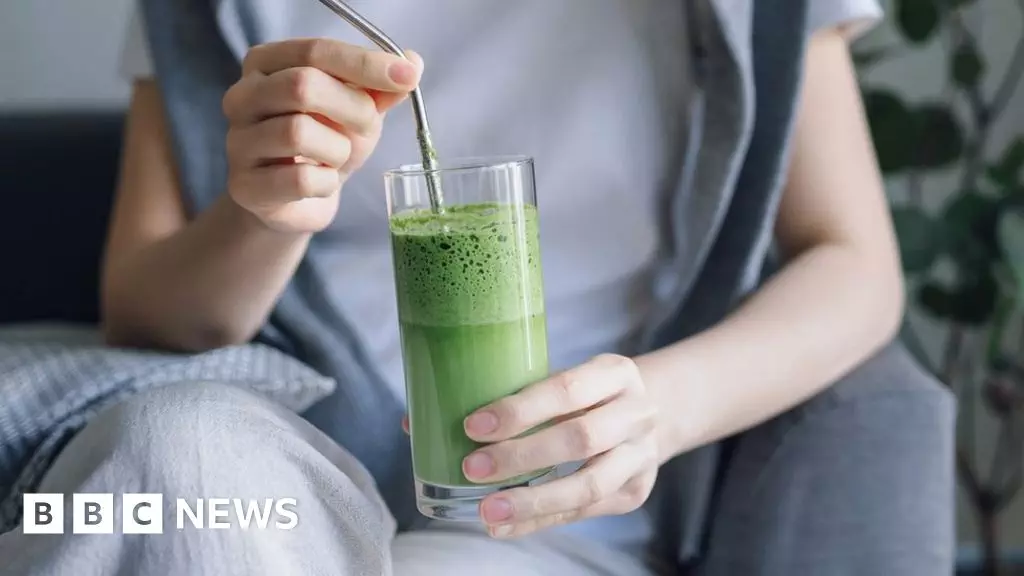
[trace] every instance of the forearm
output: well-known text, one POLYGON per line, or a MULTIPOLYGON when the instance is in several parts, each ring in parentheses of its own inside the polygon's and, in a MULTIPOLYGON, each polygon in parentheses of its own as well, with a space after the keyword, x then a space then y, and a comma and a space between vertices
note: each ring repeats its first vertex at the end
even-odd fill
POLYGON ((825 30, 816 34, 809 43, 787 182, 775 227, 776 242, 788 260, 783 269, 724 321, 704 333, 637 359, 644 381, 662 412, 659 416, 660 451, 663 459, 757 425, 821 391, 894 337, 901 320, 903 308, 902 274, 882 181, 875 157, 847 44, 840 30, 825 30))
POLYGON ((103 294, 104 326, 109 342, 119 345, 153 346, 192 351, 202 350, 248 341, 264 322, 302 257, 308 242, 309 234, 288 234, 271 230, 225 196, 186 226, 164 239, 122 256, 119 261, 109 262, 103 294))
POLYGON ((890 259, 877 259, 850 246, 838 244, 820 244, 797 257, 723 322, 701 334, 636 359, 648 389, 660 407, 659 424, 662 460, 754 426, 815 395, 872 354, 894 336, 902 316, 903 296, 900 276, 890 259))

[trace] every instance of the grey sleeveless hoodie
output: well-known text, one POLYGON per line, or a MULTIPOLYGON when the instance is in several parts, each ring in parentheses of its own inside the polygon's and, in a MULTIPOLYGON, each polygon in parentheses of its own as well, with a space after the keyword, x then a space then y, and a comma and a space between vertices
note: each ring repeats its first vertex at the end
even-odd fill
MULTIPOLYGON (((692 59, 696 92, 690 109, 690 136, 685 157, 680 159, 681 185, 666 207, 673 250, 658 267, 660 306, 647 327, 644 349, 653 349, 701 331, 723 318, 741 298, 756 288, 768 263, 772 226, 781 194, 805 48, 820 0, 683 0, 689 5, 692 51, 679 57, 692 59)), ((338 382, 337 391, 304 415, 355 455, 370 470, 401 528, 411 528, 420 520, 414 505, 409 443, 397 424, 405 408, 376 376, 345 318, 329 302, 324 289, 327 280, 314 242, 258 339, 290 354, 338 382)), ((183 191, 191 213, 203 211, 223 192, 227 168, 224 145, 227 127, 221 111, 222 93, 240 77, 239 55, 249 46, 265 42, 258 20, 247 0, 141 0, 155 71, 165 102, 183 191)), ((664 466, 655 495, 648 501, 668 552, 683 561, 698 553, 708 515, 719 450, 713 444, 680 457, 664 466)))

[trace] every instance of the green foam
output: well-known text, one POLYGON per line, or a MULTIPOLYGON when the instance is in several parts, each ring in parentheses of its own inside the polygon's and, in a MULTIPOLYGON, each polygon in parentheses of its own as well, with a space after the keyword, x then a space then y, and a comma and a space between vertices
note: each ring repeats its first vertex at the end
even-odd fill
POLYGON ((392 216, 390 223, 399 310, 402 322, 439 326, 494 323, 543 314, 544 310, 537 209, 533 206, 489 203, 446 207, 442 215, 426 210, 411 211, 392 216))

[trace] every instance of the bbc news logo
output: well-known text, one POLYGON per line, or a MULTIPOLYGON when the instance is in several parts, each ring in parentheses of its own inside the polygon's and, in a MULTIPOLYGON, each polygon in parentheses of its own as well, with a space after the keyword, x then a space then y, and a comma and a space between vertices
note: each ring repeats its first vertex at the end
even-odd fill
MULTIPOLYGON (((174 529, 183 530, 189 527, 198 529, 291 530, 298 526, 297 502, 293 498, 270 499, 202 498, 191 500, 177 498, 174 507, 174 529)), ((121 494, 121 516, 116 518, 114 494, 84 494, 74 493, 72 497, 71 517, 73 534, 115 534, 115 524, 121 534, 163 534, 165 528, 163 494, 121 494)), ((63 494, 24 494, 24 534, 63 534, 65 530, 65 498, 63 494)))

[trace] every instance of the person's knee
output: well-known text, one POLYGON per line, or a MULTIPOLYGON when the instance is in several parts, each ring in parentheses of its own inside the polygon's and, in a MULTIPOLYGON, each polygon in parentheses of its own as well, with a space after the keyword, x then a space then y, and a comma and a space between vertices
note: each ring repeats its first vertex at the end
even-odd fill
POLYGON ((247 391, 226 385, 205 383, 182 383, 138 394, 100 414, 76 439, 88 443, 92 449, 108 452, 111 457, 153 482, 167 484, 167 488, 187 488, 194 484, 224 480, 222 472, 231 471, 230 476, 246 475, 247 469, 291 446, 294 442, 284 419, 269 402, 247 391))
POLYGON ((762 568, 744 573, 789 573, 768 571, 766 567, 821 566, 820 573, 844 563, 864 568, 863 573, 926 573, 902 570, 910 557, 920 566, 945 569, 951 566, 954 526, 955 472, 954 468, 955 404, 951 394, 897 349, 883 352, 820 395, 789 412, 739 436, 733 444, 716 513, 713 541, 744 541, 769 554, 766 558, 750 549, 742 553, 715 546, 713 565, 731 557, 730 563, 743 559, 762 568))
POLYGON ((302 511, 319 515, 326 502, 334 502, 336 511, 357 510, 361 514, 379 515, 383 524, 391 521, 368 473, 359 462, 296 415, 244 389, 221 384, 183 383, 139 394, 99 414, 66 448, 47 476, 60 484, 57 491, 99 491, 111 493, 152 492, 164 494, 165 500, 209 498, 271 499, 294 498, 302 511))
POLYGON ((927 405, 941 415, 947 417, 955 415, 956 409, 955 397, 950 390, 924 369, 897 341, 879 351, 826 390, 819 399, 812 400, 811 404, 855 401, 859 399, 877 396, 905 396, 927 405))
POLYGON ((806 429, 812 426, 846 427, 850 429, 836 432, 843 434, 849 442, 854 442, 859 438, 867 442, 873 431, 882 432, 889 437, 900 435, 907 438, 927 439, 933 447, 940 441, 951 441, 955 433, 957 408, 955 396, 935 378, 927 372, 897 343, 883 349, 842 378, 815 396, 754 430, 755 435, 766 439, 770 443, 778 443, 795 428, 806 429))
MULTIPOLYGON (((780 476, 793 477, 803 470, 809 479, 828 480, 820 485, 824 491, 844 485, 851 490, 872 491, 873 501, 889 500, 876 487, 885 486, 888 493, 906 492, 906 501, 922 496, 921 503, 934 503, 933 511, 951 510, 955 476, 953 462, 956 421, 956 402, 949 390, 921 368, 898 345, 884 350, 817 397, 778 419, 748 433, 747 443, 759 445, 758 453, 763 456, 762 469, 776 469, 789 472, 780 476)), ((842 488, 834 495, 842 499, 842 488)))
POLYGON ((752 523, 773 525, 779 542, 806 542, 813 554, 798 550, 780 551, 778 561, 786 566, 821 563, 821 567, 845 565, 861 567, 863 573, 937 574, 951 569, 955 534, 954 418, 948 413, 950 399, 936 389, 918 388, 869 396, 832 405, 832 409, 811 413, 788 431, 761 470, 761 475, 751 491, 752 523), (848 554, 851 545, 859 554, 848 554))
MULTIPOLYGON (((222 384, 177 384, 142 393, 100 413, 66 446, 49 470, 39 491, 53 493, 113 493, 117 510, 125 493, 161 494, 163 503, 164 538, 137 539, 105 538, 100 553, 96 541, 68 538, 51 541, 63 548, 62 563, 86 547, 110 566, 110 573, 131 563, 131 573, 163 573, 167 556, 205 554, 213 572, 233 569, 226 562, 245 558, 250 573, 275 573, 300 563, 324 573, 333 569, 344 573, 383 573, 395 524, 366 470, 353 457, 295 414, 245 390, 222 384), (230 529, 245 524, 244 530, 207 530, 215 522, 230 529), (227 499, 214 516, 214 498, 227 499), (307 555, 312 549, 318 550, 315 559, 307 555)), ((24 562, 45 561, 59 554, 53 550, 26 555, 24 562)), ((114 514, 124 517, 124 508, 114 514)))
POLYGON ((247 390, 226 384, 196 382, 171 385, 141 393, 117 405, 97 419, 103 425, 116 429, 120 441, 129 443, 132 448, 145 453, 172 454, 186 448, 198 447, 219 450, 218 446, 235 446, 243 442, 246 448, 253 449, 266 445, 260 437, 270 438, 285 431, 288 427, 283 410, 261 397, 247 390))

